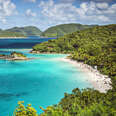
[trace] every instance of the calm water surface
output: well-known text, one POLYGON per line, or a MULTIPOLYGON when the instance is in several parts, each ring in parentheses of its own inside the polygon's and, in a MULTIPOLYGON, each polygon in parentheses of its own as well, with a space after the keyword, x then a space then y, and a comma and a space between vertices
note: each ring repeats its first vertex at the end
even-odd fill
POLYGON ((34 47, 34 45, 42 42, 47 41, 51 39, 56 39, 54 38, 42 38, 35 36, 33 36, 31 37, 19 39, 0 39, 0 48, 12 48, 10 49, 15 48, 21 48, 19 49, 26 48, 27 49, 28 48, 32 48, 33 45, 34 47))
MULTIPOLYGON (((29 57, 34 57, 39 59, 37 59, 26 61, 10 61, 0 60, 0 116, 11 116, 12 113, 16 106, 18 101, 22 100, 25 101, 25 104, 30 103, 32 104, 32 106, 37 109, 39 114, 41 111, 38 106, 46 107, 49 105, 55 104, 59 102, 62 97, 64 96, 64 92, 66 92, 70 93, 73 89, 77 87, 81 89, 83 88, 92 87, 86 80, 86 75, 85 75, 77 69, 77 68, 73 65, 59 60, 57 59, 65 57, 68 55, 58 54, 53 54, 49 55, 43 54, 39 55, 31 54, 30 55, 28 50, 18 49, 2 49, 4 48, 0 49, 0 53, 3 53, 8 54, 13 51, 17 51, 23 53, 29 57)), ((6 40, 5 40, 8 45, 10 40, 8 40, 8 44, 6 40)), ((17 40, 15 40, 15 44, 17 42, 18 44, 17 40)), ((25 46, 26 44, 26 40, 22 40, 25 41, 25 46)), ((3 44, 1 43, 0 43, 1 46, 3 44)))

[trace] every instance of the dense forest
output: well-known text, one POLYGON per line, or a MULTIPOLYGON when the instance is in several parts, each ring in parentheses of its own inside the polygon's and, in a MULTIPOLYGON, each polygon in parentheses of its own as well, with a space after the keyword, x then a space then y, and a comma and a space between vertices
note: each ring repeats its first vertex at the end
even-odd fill
POLYGON ((97 25, 85 25, 74 23, 70 23, 72 24, 62 24, 54 26, 49 28, 43 32, 42 31, 41 36, 48 37, 60 37, 64 35, 69 34, 76 31, 85 29, 96 26, 97 25))
MULTIPOLYGON (((39 108, 43 110, 43 113, 39 115, 42 116, 116 116, 116 24, 112 24, 114 25, 100 26, 99 26, 84 30, 75 32, 71 34, 69 34, 55 40, 50 40, 47 42, 43 42, 45 43, 38 44, 33 47, 33 51, 37 51, 47 53, 71 53, 70 58, 80 62, 83 62, 92 66, 98 66, 98 70, 103 74, 107 75, 111 78, 112 82, 112 90, 108 90, 107 93, 100 93, 99 91, 91 89, 86 89, 80 90, 77 88, 73 89, 71 94, 65 93, 64 96, 58 104, 52 106, 48 106, 45 110, 41 107, 39 108)), ((23 104, 23 102, 19 102, 17 107, 13 115, 16 116, 38 116, 38 115, 35 109, 29 104, 25 107, 23 104)))

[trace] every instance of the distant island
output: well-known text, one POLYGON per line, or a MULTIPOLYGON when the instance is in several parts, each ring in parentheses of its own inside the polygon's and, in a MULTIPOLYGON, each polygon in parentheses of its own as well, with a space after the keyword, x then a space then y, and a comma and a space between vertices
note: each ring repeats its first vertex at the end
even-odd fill
POLYGON ((28 60, 28 59, 24 54, 16 52, 13 52, 9 55, 0 54, 0 59, 11 60, 28 60))
POLYGON ((60 37, 65 35, 68 34, 81 30, 82 30, 96 26, 98 25, 86 25, 75 23, 70 23, 68 24, 62 24, 54 26, 51 27, 47 29, 43 32, 42 31, 41 36, 46 37, 60 37))
POLYGON ((0 33, 0 38, 25 38, 29 36, 40 36, 41 32, 41 30, 34 26, 27 26, 25 27, 14 27, 9 29, 3 30, 1 28, 0 33))

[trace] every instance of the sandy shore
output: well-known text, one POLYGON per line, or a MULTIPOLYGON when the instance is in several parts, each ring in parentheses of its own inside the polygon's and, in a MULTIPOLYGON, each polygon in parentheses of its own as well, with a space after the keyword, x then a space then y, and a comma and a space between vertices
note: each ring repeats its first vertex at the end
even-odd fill
POLYGON ((0 37, 0 39, 19 39, 26 38, 28 37, 0 37))
POLYGON ((90 82, 95 90, 97 90, 101 92, 105 92, 103 93, 108 92, 106 91, 112 88, 110 84, 111 84, 111 80, 108 76, 100 74, 100 72, 88 65, 83 63, 79 62, 66 58, 63 58, 59 59, 59 60, 70 63, 74 65, 79 69, 80 69, 80 71, 84 72, 87 76, 87 77, 86 81, 90 82))

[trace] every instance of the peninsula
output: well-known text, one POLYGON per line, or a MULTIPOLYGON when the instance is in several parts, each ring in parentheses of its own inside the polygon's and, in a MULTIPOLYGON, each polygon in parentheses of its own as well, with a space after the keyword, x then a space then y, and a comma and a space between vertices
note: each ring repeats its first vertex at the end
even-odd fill
POLYGON ((70 54, 70 59, 65 59, 62 61, 67 61, 67 62, 75 64, 77 66, 89 75, 87 78, 87 81, 90 81, 95 89, 100 91, 101 92, 105 92, 111 88, 110 83, 111 85, 111 78, 107 78, 116 75, 115 70, 116 72, 115 52, 114 52, 116 47, 115 46, 115 40, 116 26, 114 23, 113 25, 99 26, 98 26, 84 30, 74 32, 74 33, 66 35, 55 40, 50 40, 47 42, 35 45, 32 50, 31 53, 57 53, 70 54), (97 67, 97 70, 94 70, 94 67, 97 67), (113 72, 111 71, 114 70, 113 72))

